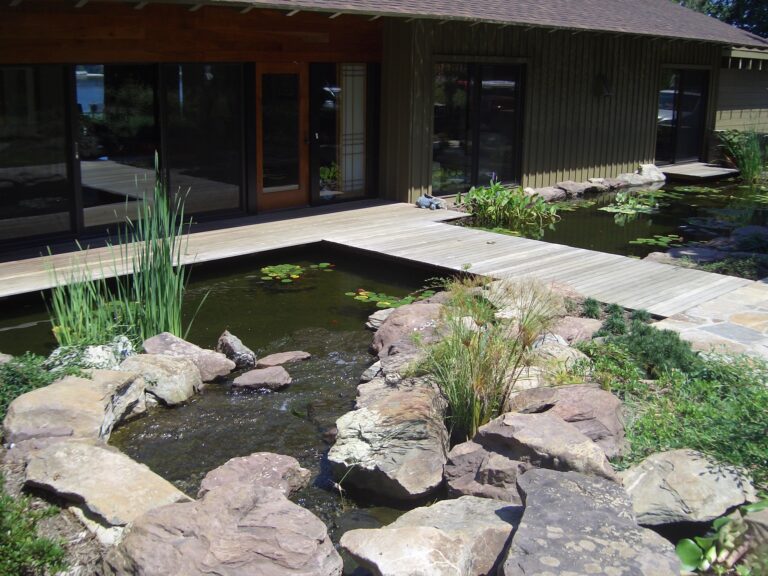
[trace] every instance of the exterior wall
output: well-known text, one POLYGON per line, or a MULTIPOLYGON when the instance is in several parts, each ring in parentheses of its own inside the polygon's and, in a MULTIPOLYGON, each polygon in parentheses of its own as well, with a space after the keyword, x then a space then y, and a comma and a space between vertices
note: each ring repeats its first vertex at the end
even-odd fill
POLYGON ((356 62, 379 61, 381 57, 381 22, 350 16, 329 19, 327 14, 300 13, 288 18, 285 12, 253 10, 243 14, 241 8, 204 6, 193 12, 189 6, 151 3, 137 11, 134 3, 112 2, 91 2, 77 9, 74 2, 23 2, 12 8, 7 2, 0 6, 0 64, 70 63, 75 64, 131 62, 239 62, 348 61, 351 57, 356 62))
POLYGON ((570 179, 578 181, 597 176, 610 177, 635 169, 639 163, 653 163, 656 139, 658 81, 662 67, 700 67, 710 70, 710 92, 707 130, 714 128, 714 106, 721 47, 704 43, 658 40, 620 35, 578 33, 482 25, 417 21, 412 23, 388 20, 384 33, 383 83, 388 86, 382 104, 383 123, 382 144, 382 190, 405 201, 431 190, 432 72, 434 62, 444 59, 467 61, 501 61, 525 63, 524 108, 522 154, 523 186, 539 187, 570 179), (599 75, 607 78, 612 94, 604 97, 597 83, 599 75))
POLYGON ((763 70, 753 69, 723 68, 720 72, 720 83, 718 95, 716 122, 715 129, 720 130, 746 130, 753 129, 763 133, 768 133, 768 62, 764 62, 763 70))

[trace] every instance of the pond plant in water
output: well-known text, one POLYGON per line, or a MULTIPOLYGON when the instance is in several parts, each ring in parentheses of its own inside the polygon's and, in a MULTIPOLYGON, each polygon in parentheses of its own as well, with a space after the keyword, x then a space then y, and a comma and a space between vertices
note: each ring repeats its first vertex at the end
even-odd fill
POLYGON ((102 344, 125 334, 136 346, 148 338, 162 332, 183 336, 182 311, 185 289, 189 276, 189 268, 182 265, 182 257, 187 247, 184 218, 184 194, 170 196, 161 172, 156 169, 156 182, 153 193, 139 204, 138 217, 134 220, 127 219, 124 235, 119 233, 119 245, 109 247, 115 279, 111 281, 104 278, 106 271, 102 262, 98 271, 91 270, 87 264, 78 265, 65 279, 53 268, 52 273, 55 285, 51 293, 49 308, 55 336, 60 345, 79 345, 102 344), (133 271, 128 275, 119 277, 118 272, 127 269, 133 271))
POLYGON ((465 208, 472 216, 472 226, 539 239, 547 228, 552 229, 559 219, 557 205, 548 203, 540 196, 526 194, 521 187, 505 185, 498 181, 492 180, 488 186, 472 187, 466 194, 457 196, 456 204, 465 208))
POLYGON ((748 185, 756 185, 765 181, 768 164, 768 153, 766 149, 766 136, 753 130, 740 131, 732 130, 721 133, 720 138, 723 150, 726 156, 739 170, 742 181, 748 185))
POLYGON ((397 308, 417 301, 426 299, 434 295, 435 291, 431 289, 423 289, 409 294, 403 297, 394 296, 379 292, 380 293, 360 288, 353 292, 346 292, 345 295, 353 298, 358 301, 368 303, 373 303, 379 308, 397 308))
POLYGON ((272 265, 261 268, 262 275, 261 279, 267 281, 276 281, 285 284, 289 284, 300 279, 306 274, 308 270, 327 272, 332 272, 334 265, 326 262, 316 264, 312 264, 307 267, 296 264, 284 264, 272 265))

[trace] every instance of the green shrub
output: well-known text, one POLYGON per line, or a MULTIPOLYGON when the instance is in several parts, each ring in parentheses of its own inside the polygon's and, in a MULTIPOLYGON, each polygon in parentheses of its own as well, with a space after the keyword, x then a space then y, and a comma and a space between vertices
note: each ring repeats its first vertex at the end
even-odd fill
POLYGON ((615 338, 616 342, 626 348, 642 370, 651 377, 659 377, 666 372, 674 370, 688 372, 700 366, 700 358, 687 341, 681 339, 678 333, 670 330, 659 330, 650 325, 635 321, 631 324, 631 329, 628 334, 615 338))
POLYGON ((624 309, 619 305, 615 303, 611 303, 606 308, 606 313, 611 316, 622 316, 623 318, 624 313, 624 309))
POLYGON ((739 169, 742 180, 747 184, 751 185, 760 183, 764 178, 764 174, 768 160, 765 148, 762 142, 763 136, 754 130, 740 131, 731 130, 720 134, 723 150, 727 158, 739 169))
POLYGON ((44 518, 56 513, 55 508, 35 509, 27 497, 14 498, 5 492, 4 479, 0 475, 0 574, 11 576, 23 576, 56 572, 65 568, 64 551, 60 544, 49 539, 38 537, 37 532, 37 524, 44 518))
POLYGON ((555 205, 547 203, 543 198, 537 195, 529 196, 519 187, 508 186, 492 180, 488 186, 473 187, 465 195, 457 197, 457 204, 464 205, 473 216, 473 224, 478 227, 511 231, 527 237, 540 238, 546 228, 552 228, 560 219, 555 205))
POLYGON ((616 315, 612 314, 605 319, 601 328, 598 332, 597 336, 620 335, 627 333, 627 325, 623 315, 616 315))
POLYGON ((582 307, 582 315, 587 318, 600 319, 602 315, 602 308, 599 302, 592 298, 588 298, 584 300, 582 307))
POLYGON ((638 322, 645 323, 650 322, 652 318, 650 313, 643 309, 639 309, 632 312, 630 317, 633 322, 638 322))
POLYGON ((699 264, 697 268, 710 272, 754 280, 758 280, 768 276, 768 259, 764 256, 752 256, 750 257, 728 257, 722 260, 708 263, 699 264))
POLYGON ((28 353, 20 357, 17 357, 6 363, 0 365, 0 423, 5 417, 7 408, 15 398, 25 393, 50 384, 61 375, 50 374, 43 366, 46 358, 28 353))

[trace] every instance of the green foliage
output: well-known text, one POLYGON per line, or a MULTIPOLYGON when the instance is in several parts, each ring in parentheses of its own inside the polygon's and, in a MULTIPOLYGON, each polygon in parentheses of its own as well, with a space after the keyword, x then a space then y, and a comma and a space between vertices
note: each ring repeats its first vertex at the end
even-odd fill
MULTIPOLYGON (((49 385, 56 379, 65 374, 60 373, 52 374, 44 368, 45 358, 27 352, 22 356, 16 357, 4 364, 0 364, 0 422, 4 419, 9 405, 17 397, 32 390, 49 385)), ((75 373, 73 370, 68 373, 75 373)))
POLYGON ((760 184, 765 178, 765 173, 768 157, 762 141, 764 136, 753 130, 742 131, 730 130, 719 134, 723 150, 727 158, 739 169, 741 178, 748 185, 760 184))
POLYGON ((664 248, 668 248, 674 246, 680 246, 684 240, 681 236, 673 234, 667 235, 655 235, 650 238, 638 238, 634 240, 630 240, 629 244, 654 246, 664 248))
POLYGON ((656 196, 648 192, 639 191, 635 193, 629 192, 617 192, 612 204, 599 208, 599 210, 614 213, 633 215, 641 213, 646 214, 654 213, 658 210, 659 206, 656 196))
POLYGON ((645 323, 650 322, 652 318, 650 313, 643 309, 634 310, 631 314, 631 320, 634 322, 640 322, 645 323))
POLYGON ((678 333, 670 330, 659 330, 650 325, 638 321, 634 321, 628 334, 617 338, 617 342, 629 351, 641 369, 650 376, 659 377, 665 373, 674 370, 688 372, 698 367, 700 363, 700 356, 691 349, 690 343, 681 339, 678 333))
POLYGON ((626 321, 622 314, 620 315, 611 314, 605 319, 601 328, 596 335, 598 336, 617 335, 624 335, 627 331, 627 326, 626 321))
POLYGON ((336 162, 332 162, 329 166, 320 166, 319 171, 319 176, 322 183, 330 186, 337 185, 339 176, 339 167, 336 162))
POLYGON ((560 219, 555 205, 547 203, 543 198, 537 195, 529 196, 519 187, 507 186, 497 181, 491 181, 488 186, 473 187, 465 195, 457 197, 457 204, 465 206, 473 217, 473 225, 490 229, 502 229, 533 238, 540 238, 547 228, 552 229, 560 219))
POLYGON ((346 292, 344 295, 352 297, 357 301, 375 303, 378 308, 396 308, 421 300, 428 298, 434 295, 436 291, 429 289, 424 289, 414 292, 403 297, 399 297, 371 291, 365 290, 361 288, 354 292, 346 292))
MULTIPOLYGON (((53 272, 55 286, 52 291, 49 309, 56 338, 61 345, 77 345, 100 344, 124 334, 138 346, 147 338, 166 331, 182 337, 182 306, 189 270, 182 265, 182 257, 187 247, 187 238, 184 234, 184 196, 180 194, 170 197, 160 171, 156 169, 156 182, 153 194, 140 203, 138 216, 135 221, 127 220, 124 239, 120 234, 120 246, 111 248, 113 264, 114 287, 104 279, 93 279, 94 273, 85 265, 77 266, 65 283, 53 272), (119 277, 119 273, 126 269, 131 271, 130 275, 119 277)), ((100 276, 105 276, 102 268, 100 276)))
POLYGON ((35 509, 28 497, 13 498, 5 491, 4 480, 0 475, 0 574, 11 576, 21 576, 56 572, 66 568, 64 551, 60 544, 49 539, 38 537, 37 526, 41 520, 56 513, 56 508, 35 509))
POLYGON ((582 315, 587 318, 600 319, 602 315, 602 308, 600 303, 596 300, 592 298, 586 298, 583 303, 582 308, 582 315))
POLYGON ((757 256, 749 257, 730 257, 714 262, 697 264, 697 268, 710 272, 739 277, 754 280, 758 280, 768 276, 768 258, 757 256))
POLYGON ((267 281, 274 281, 286 284, 292 283, 300 279, 306 274, 308 269, 313 271, 332 272, 334 265, 330 263, 324 262, 323 263, 313 264, 307 267, 295 264, 283 264, 267 266, 260 269, 263 275, 261 279, 267 281))
POLYGON ((680 4, 722 20, 727 23, 764 37, 768 36, 768 4, 763 0, 679 0, 680 4))

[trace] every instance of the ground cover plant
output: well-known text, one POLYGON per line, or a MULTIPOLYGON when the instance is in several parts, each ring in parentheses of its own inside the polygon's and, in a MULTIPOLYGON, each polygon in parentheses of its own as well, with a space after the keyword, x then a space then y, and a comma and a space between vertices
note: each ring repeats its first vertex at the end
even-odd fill
POLYGON ((465 208, 472 216, 472 225, 481 228, 533 238, 540 238, 546 229, 554 229, 554 224, 560 220, 556 205, 548 203, 540 196, 526 194, 521 187, 509 186, 497 181, 491 181, 488 186, 472 187, 466 194, 457 196, 456 204, 465 208))
POLYGON ((16 357, 9 361, 0 365, 0 422, 4 419, 9 405, 17 397, 32 390, 49 385, 56 379, 62 376, 62 374, 52 374, 44 367, 45 357, 27 353, 22 356, 16 357))
POLYGON ((31 500, 24 496, 14 498, 6 492, 4 478, 0 474, 0 574, 11 576, 31 576, 57 572, 65 568, 64 551, 59 543, 49 539, 40 537, 37 532, 39 521, 58 512, 55 508, 49 507, 40 509, 33 506, 31 500))
POLYGON ((723 150, 726 156, 739 170, 742 181, 749 186, 759 184, 765 180, 765 173, 768 162, 768 154, 763 142, 764 136, 753 130, 740 131, 733 130, 723 132, 720 136, 723 150))
POLYGON ((182 256, 186 249, 183 194, 169 195, 162 175, 158 170, 154 192, 140 203, 138 217, 134 220, 127 220, 125 230, 121 235, 119 245, 110 247, 114 280, 104 280, 104 264, 100 264, 101 270, 92 270, 86 265, 80 265, 65 279, 53 269, 55 285, 48 304, 55 336, 60 345, 80 345, 101 344, 124 334, 137 346, 146 339, 161 332, 168 332, 183 337, 182 310, 184 293, 189 276, 189 268, 182 265, 182 256), (133 271, 128 276, 118 276, 118 272, 127 269, 133 271))

